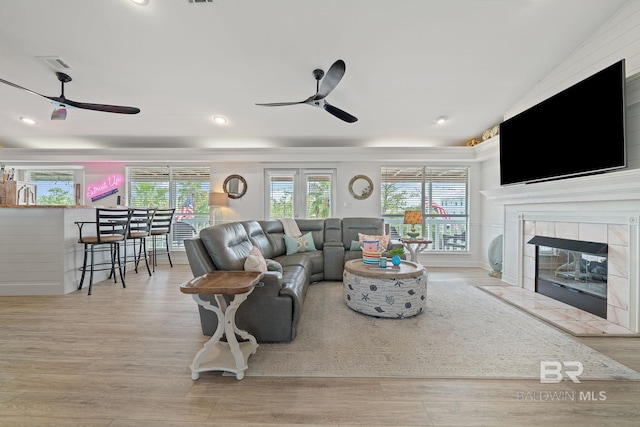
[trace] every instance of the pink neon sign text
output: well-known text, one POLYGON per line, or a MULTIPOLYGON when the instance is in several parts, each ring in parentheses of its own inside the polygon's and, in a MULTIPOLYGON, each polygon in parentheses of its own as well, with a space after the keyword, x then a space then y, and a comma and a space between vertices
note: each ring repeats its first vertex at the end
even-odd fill
POLYGON ((86 196, 89 198, 93 198, 99 195, 110 192, 124 184, 125 180, 123 175, 118 174, 109 175, 105 180, 100 183, 88 185, 86 191, 86 196))

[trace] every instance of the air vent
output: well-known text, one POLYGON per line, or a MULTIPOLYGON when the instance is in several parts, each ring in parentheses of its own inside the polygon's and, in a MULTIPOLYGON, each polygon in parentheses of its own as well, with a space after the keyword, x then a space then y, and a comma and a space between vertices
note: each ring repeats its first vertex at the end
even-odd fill
POLYGON ((188 0, 188 3, 193 4, 199 4, 212 3, 215 1, 211 0, 188 0))
POLYGON ((47 65, 55 70, 67 70, 72 68, 68 62, 57 56, 41 56, 36 58, 42 61, 47 65))

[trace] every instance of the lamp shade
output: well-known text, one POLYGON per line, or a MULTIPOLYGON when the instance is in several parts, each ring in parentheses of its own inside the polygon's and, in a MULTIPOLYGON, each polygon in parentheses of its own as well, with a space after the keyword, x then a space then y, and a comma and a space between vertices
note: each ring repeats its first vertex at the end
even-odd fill
POLYGON ((209 194, 209 206, 224 207, 225 207, 229 206, 229 202, 227 193, 221 192, 212 192, 210 193, 209 194))
POLYGON ((405 211, 404 218, 404 224, 408 224, 413 225, 422 224, 422 213, 419 211, 405 211))

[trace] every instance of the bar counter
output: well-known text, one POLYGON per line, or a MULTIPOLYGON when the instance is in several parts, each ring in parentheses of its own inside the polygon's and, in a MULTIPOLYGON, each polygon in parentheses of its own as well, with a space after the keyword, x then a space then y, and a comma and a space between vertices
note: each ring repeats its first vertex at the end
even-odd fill
MULTIPOLYGON (((95 221, 95 206, 76 206, 0 205, 0 296, 25 295, 63 295, 77 290, 83 258, 83 245, 78 243, 78 228, 75 221, 95 221)), ((108 278, 108 271, 96 272, 94 283, 108 278)))

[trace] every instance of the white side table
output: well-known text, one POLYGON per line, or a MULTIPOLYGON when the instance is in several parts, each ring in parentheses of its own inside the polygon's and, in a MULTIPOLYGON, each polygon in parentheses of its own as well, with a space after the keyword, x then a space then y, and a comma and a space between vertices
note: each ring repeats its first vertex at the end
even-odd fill
POLYGON ((426 249, 433 241, 426 239, 401 238, 400 240, 403 244, 410 254, 410 261, 418 262, 417 257, 419 253, 426 249))
POLYGON ((199 372, 217 370, 235 373, 238 380, 244 379, 244 372, 248 367, 248 357, 256 352, 258 345, 254 336, 245 331, 238 329, 235 323, 235 313, 262 278, 264 274, 259 272, 241 271, 214 271, 198 277, 184 283, 180 287, 181 292, 192 295, 197 304, 217 315, 218 323, 216 330, 209 341, 197 353, 190 367, 192 372, 192 380, 198 380, 199 372), (199 294, 207 294, 214 295, 217 306, 212 303, 201 299, 199 294), (228 308, 223 295, 235 295, 228 308), (236 334, 247 341, 238 343, 236 334), (226 336, 226 342, 221 340, 222 336, 226 336))

